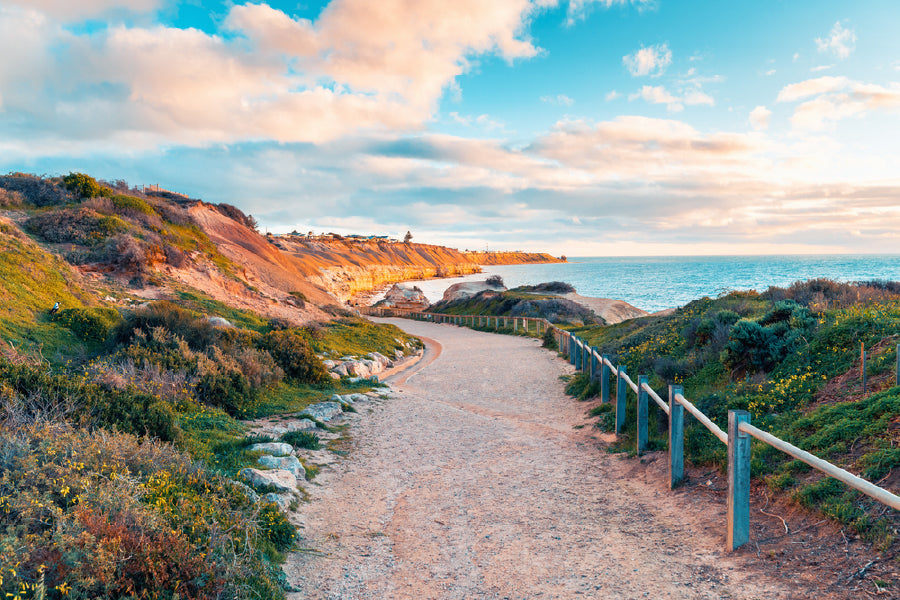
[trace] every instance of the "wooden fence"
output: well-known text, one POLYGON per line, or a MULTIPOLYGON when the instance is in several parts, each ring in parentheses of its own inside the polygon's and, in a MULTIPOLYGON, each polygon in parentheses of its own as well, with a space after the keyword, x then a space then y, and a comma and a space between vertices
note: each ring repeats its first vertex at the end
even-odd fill
MULTIPOLYGON (((670 488, 674 488, 682 482, 684 475, 684 425, 685 411, 702 423, 717 439, 727 446, 727 504, 726 551, 732 551, 749 541, 750 511, 749 507, 751 438, 756 438, 896 510, 900 510, 900 497, 793 445, 753 426, 748 411, 729 410, 727 432, 723 430, 686 398, 681 385, 668 385, 668 400, 664 400, 649 386, 649 375, 640 375, 636 384, 627 373, 624 365, 615 365, 607 355, 565 330, 558 328, 545 319, 483 315, 452 315, 367 307, 359 312, 375 316, 390 316, 463 326, 505 328, 543 334, 548 330, 552 331, 560 352, 578 370, 588 374, 592 380, 599 380, 601 403, 609 403, 611 376, 616 378, 614 405, 616 435, 624 431, 629 387, 637 403, 636 450, 639 455, 646 450, 648 438, 648 405, 651 398, 668 416, 668 477, 670 488)), ((900 379, 900 347, 898 347, 898 379, 900 379)))

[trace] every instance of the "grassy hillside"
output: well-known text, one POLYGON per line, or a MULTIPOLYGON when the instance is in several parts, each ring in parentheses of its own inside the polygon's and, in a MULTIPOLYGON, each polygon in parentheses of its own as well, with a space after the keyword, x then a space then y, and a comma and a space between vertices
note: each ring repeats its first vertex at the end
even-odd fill
MULTIPOLYGON (((632 377, 646 373, 659 393, 670 383, 683 384, 686 396, 724 429, 729 408, 750 410, 754 424, 800 447, 894 491, 900 492, 900 450, 896 449, 900 424, 900 388, 895 387, 896 344, 900 341, 900 284, 879 282, 855 285, 816 280, 781 289, 773 288, 764 293, 742 292, 694 301, 669 316, 644 318, 606 327, 587 327, 570 329, 627 368, 632 377), (861 343, 869 350, 867 393, 861 389, 859 359, 861 343)), ((811 471, 806 465, 754 440, 752 473, 774 491, 787 494, 801 504, 820 511, 885 547, 896 544, 900 520, 895 513, 836 482, 811 471)), ((725 448, 697 422, 688 418, 685 443, 686 456, 692 463, 725 466, 725 448)), ((570 382, 570 392, 584 398, 597 392, 583 375, 570 382)), ((664 426, 652 431, 651 448, 664 449, 667 441, 664 426)), ((632 428, 617 446, 623 450, 633 448, 633 417, 626 419, 632 428)), ((601 427, 609 427, 612 420, 608 407, 599 409, 601 427)), ((663 424, 662 413, 653 406, 650 423, 663 424)))
MULTIPOLYGON (((245 418, 295 412, 336 392, 366 390, 366 384, 331 379, 320 355, 377 351, 390 355, 413 340, 398 329, 349 318, 300 326, 288 319, 273 318, 214 297, 167 274, 167 268, 188 270, 193 266, 225 275, 238 291, 249 285, 242 268, 226 257, 178 203, 105 186, 82 174, 53 180, 18 174, 0 178, 0 204, 7 217, 0 221, 0 555, 0 595, 12 598, 284 598, 280 564, 294 543, 296 530, 276 504, 252 502, 236 475, 243 466, 256 466, 245 418), (137 296, 148 286, 171 300, 146 300, 137 296), (232 326, 215 326, 209 317, 224 317, 232 326)), ((238 210, 225 207, 223 215, 248 232, 253 223, 238 210)), ((298 310, 308 301, 298 290, 284 306, 298 310)))

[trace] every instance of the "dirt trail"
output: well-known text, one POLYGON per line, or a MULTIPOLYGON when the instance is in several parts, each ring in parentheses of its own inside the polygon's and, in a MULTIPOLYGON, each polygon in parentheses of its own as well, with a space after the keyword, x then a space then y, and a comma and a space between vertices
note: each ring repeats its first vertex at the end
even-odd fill
POLYGON ((724 507, 714 499, 695 494, 690 502, 664 488, 664 480, 636 473, 649 471, 637 461, 627 461, 598 449, 603 437, 585 420, 586 405, 565 397, 559 375, 572 371, 568 364, 539 347, 538 340, 488 334, 451 326, 389 319, 408 332, 433 339, 442 348, 433 361, 394 385, 393 398, 360 409, 351 426, 353 449, 348 457, 323 470, 309 490, 312 501, 300 509, 301 545, 314 551, 292 554, 285 568, 289 581, 299 590, 288 598, 366 599, 597 598, 806 598, 805 593, 748 567, 748 560, 723 552, 724 507))

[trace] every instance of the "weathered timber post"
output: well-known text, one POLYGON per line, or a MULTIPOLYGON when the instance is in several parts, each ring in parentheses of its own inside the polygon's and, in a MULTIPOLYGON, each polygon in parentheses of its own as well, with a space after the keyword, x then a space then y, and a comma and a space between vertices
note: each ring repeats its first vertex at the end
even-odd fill
POLYGON ((674 489, 683 481, 684 459, 684 406, 675 400, 675 394, 683 394, 683 387, 679 385, 669 385, 669 460, 668 471, 670 488, 674 489))
POLYGON ((514 318, 513 321, 513 330, 514 332, 518 332, 518 318, 514 318))
POLYGON ((638 381, 637 418, 637 436, 636 451, 639 456, 646 450, 648 439, 648 392, 642 387, 646 384, 649 385, 649 376, 645 375, 640 375, 638 381))
POLYGON ((576 338, 576 342, 574 347, 575 353, 575 367, 577 371, 583 371, 583 344, 580 339, 576 338))
POLYGON ((573 335, 569 334, 568 336, 568 340, 569 360, 571 364, 576 365, 577 359, 576 360, 577 352, 577 348, 576 339, 573 335))
POLYGON ((589 374, 590 379, 591 363, 591 347, 585 342, 582 347, 582 372, 589 374))
POLYGON ((600 368, 599 367, 598 352, 595 347, 591 347, 590 357, 590 377, 591 381, 595 381, 599 379, 600 368))
POLYGON ((627 385, 623 376, 627 373, 625 366, 619 365, 617 369, 616 407, 615 414, 615 433, 618 435, 623 431, 625 423, 626 403, 626 395, 627 385))
POLYGON ((728 417, 728 475, 726 551, 732 551, 749 541, 749 503, 751 448, 751 436, 739 430, 740 423, 745 422, 750 423, 750 415, 747 411, 739 410, 729 410, 728 417))
POLYGON ((607 403, 610 401, 609 388, 610 369, 607 362, 609 355, 603 354, 602 359, 600 380, 601 384, 601 403, 607 403))
POLYGON ((861 343, 861 356, 860 360, 861 364, 861 371, 862 391, 864 395, 866 393, 867 383, 867 375, 866 371, 867 363, 867 353, 864 347, 864 343, 861 343))

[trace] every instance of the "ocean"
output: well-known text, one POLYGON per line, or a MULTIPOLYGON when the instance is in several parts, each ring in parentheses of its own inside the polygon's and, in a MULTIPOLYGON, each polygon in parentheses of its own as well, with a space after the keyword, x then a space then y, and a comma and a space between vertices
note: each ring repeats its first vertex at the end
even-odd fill
POLYGON ((461 281, 482 280, 493 274, 501 276, 508 288, 551 281, 564 281, 574 286, 579 294, 586 296, 618 299, 650 312, 682 306, 693 300, 706 296, 714 297, 736 290, 764 290, 771 286, 785 287, 798 280, 826 278, 838 281, 900 280, 900 255, 787 255, 783 256, 698 256, 676 257, 569 257, 569 263, 527 265, 485 266, 481 274, 445 279, 435 279, 405 283, 419 286, 431 302, 439 301, 447 287, 461 281))

